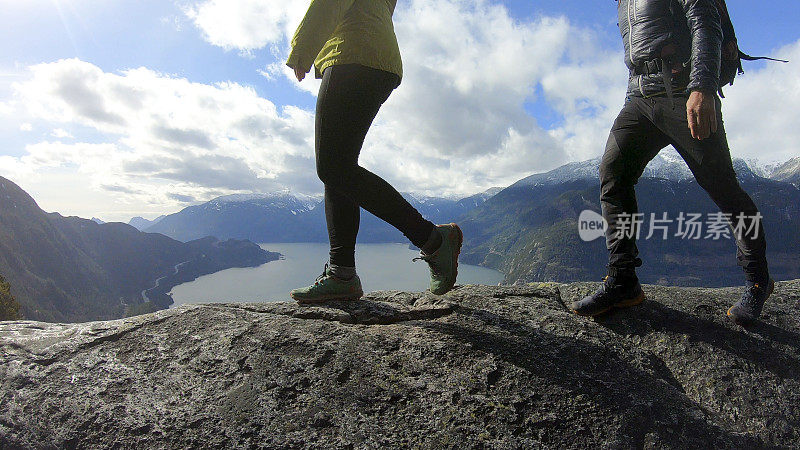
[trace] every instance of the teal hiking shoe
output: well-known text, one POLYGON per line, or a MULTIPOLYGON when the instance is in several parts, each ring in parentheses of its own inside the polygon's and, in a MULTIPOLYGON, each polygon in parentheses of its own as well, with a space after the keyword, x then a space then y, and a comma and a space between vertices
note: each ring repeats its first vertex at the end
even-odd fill
POLYGON ((334 300, 359 300, 363 295, 363 289, 359 278, 356 274, 351 280, 342 280, 335 277, 331 274, 327 263, 323 272, 312 285, 306 287, 295 289, 290 292, 290 296, 300 304, 311 304, 334 300))
POLYGON ((764 304, 774 291, 775 281, 770 278, 766 284, 762 283, 748 282, 745 290, 740 301, 738 302, 727 311, 727 315, 737 324, 743 326, 749 325, 753 323, 760 317, 764 304))
POLYGON ((444 225, 439 225, 435 228, 442 236, 442 243, 439 249, 430 255, 420 252, 420 257, 414 259, 414 261, 422 260, 428 263, 431 275, 430 288, 431 292, 436 295, 441 295, 451 290, 455 284, 458 272, 458 259, 463 241, 463 235, 461 229, 454 223, 444 225))

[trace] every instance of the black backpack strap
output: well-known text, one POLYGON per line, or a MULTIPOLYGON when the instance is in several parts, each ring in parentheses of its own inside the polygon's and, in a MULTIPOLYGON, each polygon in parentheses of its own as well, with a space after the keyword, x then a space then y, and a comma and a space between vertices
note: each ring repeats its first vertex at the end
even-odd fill
POLYGON ((733 24, 725 0, 714 0, 719 14, 723 33, 722 51, 722 57, 720 67, 720 85, 718 89, 719 96, 725 98, 722 89, 722 85, 732 85, 737 74, 743 74, 742 60, 750 61, 761 60, 767 60, 787 63, 788 61, 767 57, 754 57, 742 52, 739 48, 733 24))
POLYGON ((757 57, 751 56, 745 53, 740 50, 739 53, 739 58, 743 60, 751 61, 762 60, 767 60, 779 62, 787 63, 790 61, 770 57, 760 56, 757 57))

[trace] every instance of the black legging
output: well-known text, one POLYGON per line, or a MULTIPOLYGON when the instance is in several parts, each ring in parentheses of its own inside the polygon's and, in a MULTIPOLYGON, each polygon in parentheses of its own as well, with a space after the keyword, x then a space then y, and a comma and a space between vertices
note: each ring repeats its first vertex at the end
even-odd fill
POLYGON ((358 158, 366 135, 381 106, 400 82, 396 74, 355 64, 331 66, 324 71, 316 106, 315 143, 317 172, 325 187, 325 209, 330 242, 330 263, 347 267, 355 267, 355 246, 359 225, 361 207, 397 228, 415 245, 421 248, 431 235, 435 225, 427 220, 390 185, 381 178, 358 165, 358 158))

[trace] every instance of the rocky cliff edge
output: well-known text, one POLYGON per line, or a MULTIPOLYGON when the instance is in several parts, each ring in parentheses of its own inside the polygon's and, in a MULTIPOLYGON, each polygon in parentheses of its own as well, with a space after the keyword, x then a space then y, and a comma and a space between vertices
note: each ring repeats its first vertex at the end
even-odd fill
POLYGON ((800 281, 779 282, 761 323, 745 330, 724 319, 725 310, 738 298, 740 289, 706 289, 645 286, 648 299, 643 305, 596 319, 580 318, 568 312, 564 305, 597 287, 595 283, 547 284, 516 287, 462 286, 440 298, 425 293, 375 292, 356 302, 302 308, 290 303, 190 305, 130 319, 82 324, 0 323, 0 448, 375 448, 379 447, 468 448, 606 447, 611 448, 727 448, 796 447, 800 444, 800 281))

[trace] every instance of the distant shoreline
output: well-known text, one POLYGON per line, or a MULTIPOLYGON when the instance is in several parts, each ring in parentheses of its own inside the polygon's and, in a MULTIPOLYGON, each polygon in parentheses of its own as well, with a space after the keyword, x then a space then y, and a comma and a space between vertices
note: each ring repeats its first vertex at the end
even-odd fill
POLYGON ((262 257, 256 260, 245 260, 223 266, 215 266, 208 264, 208 258, 203 257, 193 260, 182 262, 174 266, 174 272, 159 278, 154 282, 154 286, 141 292, 142 298, 145 303, 150 302, 159 309, 168 309, 174 302, 171 293, 172 289, 179 285, 193 281, 203 276, 234 268, 252 268, 259 267, 270 262, 285 258, 282 254, 264 250, 262 257))
MULTIPOLYGON (((292 300, 288 294, 292 289, 312 283, 320 274, 329 257, 329 243, 261 243, 262 248, 281 253, 285 257, 274 264, 267 264, 258 268, 230 270, 203 277, 192 282, 173 288, 174 303, 171 308, 190 303, 266 303, 292 300)), ((364 243, 356 246, 356 265, 365 292, 386 290, 416 292, 422 292, 429 288, 429 268, 425 263, 411 261, 419 253, 409 249, 408 243, 392 243, 370 244, 364 243)), ((502 281, 504 274, 489 268, 460 263, 459 284, 477 284, 496 285, 502 281)))

